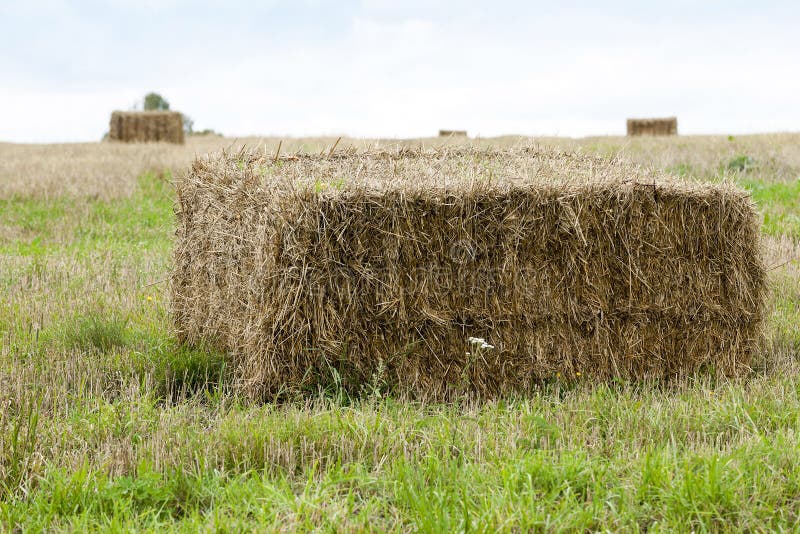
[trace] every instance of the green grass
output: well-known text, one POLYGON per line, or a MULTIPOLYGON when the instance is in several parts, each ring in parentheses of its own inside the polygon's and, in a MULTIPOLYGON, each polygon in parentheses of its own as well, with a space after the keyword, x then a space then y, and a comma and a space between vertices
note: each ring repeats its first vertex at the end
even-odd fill
POLYGON ((745 154, 740 154, 728 161, 727 168, 730 171, 747 173, 754 169, 757 164, 756 160, 750 156, 745 154))
MULTIPOLYGON (((768 323, 768 349, 752 376, 732 382, 700 378, 676 385, 572 382, 547 384, 532 398, 446 404, 420 404, 382 396, 378 387, 354 398, 334 389, 292 401, 257 406, 232 396, 224 355, 209 349, 179 346, 169 316, 166 281, 173 227, 169 184, 147 174, 132 197, 116 200, 14 199, 1 201, 4 218, 0 244, 0 522, 5 530, 174 530, 471 531, 649 530, 653 531, 792 530, 800 528, 800 371, 795 358, 800 347, 800 279, 795 261, 771 271, 772 298, 768 323)), ((756 167, 736 177, 752 193, 763 214, 765 237, 800 240, 800 182, 777 181, 756 167)))
POLYGON ((231 407, 208 429, 188 422, 200 408, 132 406, 144 421, 114 405, 83 414, 81 435, 87 440, 100 428, 119 439, 139 439, 140 458, 123 476, 111 476, 101 467, 52 468, 44 472, 31 493, 0 504, 0 516, 7 523, 34 529, 55 525, 99 529, 120 525, 154 528, 177 524, 193 529, 226 522, 248 529, 262 525, 303 530, 316 526, 439 531, 478 529, 620 529, 691 530, 735 525, 741 528, 796 526, 800 505, 795 498, 800 486, 800 457, 797 453, 798 398, 796 381, 784 380, 789 393, 781 398, 767 393, 776 385, 733 386, 685 391, 636 390, 598 386, 566 391, 546 391, 537 399, 470 406, 418 406, 387 400, 365 400, 348 407, 322 401, 306 406, 231 407), (168 440, 187 454, 187 461, 159 466, 158 444, 151 441, 158 425, 150 419, 158 409, 163 417, 181 417, 168 440))
POLYGON ((9 200, 0 200, 0 213, 4 213, 4 224, 13 229, 16 238, 0 242, 0 253, 24 256, 40 256, 74 251, 85 254, 96 251, 134 254, 138 251, 155 249, 166 251, 170 246, 172 203, 169 181, 170 177, 147 174, 140 178, 137 193, 131 197, 113 201, 86 199, 62 199, 39 200, 26 198, 13 198, 9 200))
POLYGON ((787 235, 795 239, 800 239, 800 187, 800 176, 794 182, 765 182, 754 179, 746 179, 740 180, 740 184, 750 192, 763 213, 763 231, 768 235, 776 236, 781 235, 787 235))
POLYGON ((86 350, 94 349, 101 352, 109 352, 116 348, 126 346, 128 336, 126 320, 104 317, 99 314, 91 314, 76 318, 74 323, 68 325, 66 332, 66 344, 86 350))

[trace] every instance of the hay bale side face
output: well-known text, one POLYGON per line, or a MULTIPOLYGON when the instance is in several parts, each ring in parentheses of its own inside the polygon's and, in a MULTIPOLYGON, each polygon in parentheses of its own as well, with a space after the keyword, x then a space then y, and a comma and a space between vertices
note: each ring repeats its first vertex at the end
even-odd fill
POLYGON ((486 395, 525 391, 537 380, 580 373, 596 379, 665 377, 686 374, 708 363, 729 374, 745 367, 759 340, 766 280, 758 252, 759 233, 753 205, 745 193, 730 186, 675 183, 614 163, 581 156, 536 152, 464 152, 452 153, 386 153, 276 161, 242 154, 197 161, 179 188, 178 229, 172 285, 173 310, 180 338, 189 343, 209 342, 232 354, 242 392, 257 396, 316 387, 330 380, 334 368, 352 390, 377 380, 415 396, 442 398, 465 388, 486 395), (469 336, 484 338, 496 348, 474 353, 466 342, 469 336))
POLYGON ((109 129, 109 139, 116 141, 129 142, 167 142, 179 144, 184 144, 183 118, 180 112, 168 111, 126 112, 116 111, 111 114, 109 129))
POLYGON ((465 130, 439 130, 439 137, 467 137, 467 131, 465 130))
POLYGON ((627 119, 627 136, 662 136, 677 135, 677 117, 670 117, 666 118, 638 119, 627 119))

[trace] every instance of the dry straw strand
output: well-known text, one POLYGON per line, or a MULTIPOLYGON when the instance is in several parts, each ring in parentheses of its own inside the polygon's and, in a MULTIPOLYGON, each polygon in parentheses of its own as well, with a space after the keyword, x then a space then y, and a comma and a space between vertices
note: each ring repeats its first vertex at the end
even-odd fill
POLYGON ((177 234, 172 282, 172 307, 179 336, 185 343, 210 343, 230 354, 240 392, 256 397, 313 390, 334 378, 352 391, 376 380, 397 392, 425 398, 446 398, 465 389, 483 396, 529 391, 533 384, 560 375, 604 380, 615 377, 633 380, 682 376, 708 366, 731 376, 745 369, 760 340, 765 296, 765 270, 760 258, 757 214, 748 194, 728 183, 702 184, 643 170, 624 161, 537 148, 475 150, 444 148, 435 151, 404 148, 276 158, 244 150, 198 159, 178 185, 177 234), (469 338, 486 340, 476 352, 469 338))

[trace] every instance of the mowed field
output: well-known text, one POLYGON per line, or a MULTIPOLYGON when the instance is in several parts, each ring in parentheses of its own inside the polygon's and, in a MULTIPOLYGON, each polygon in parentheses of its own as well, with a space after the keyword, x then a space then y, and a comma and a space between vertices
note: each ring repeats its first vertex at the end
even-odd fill
POLYGON ((702 181, 731 180, 750 190, 763 218, 764 259, 769 269, 770 294, 764 346, 748 375, 731 381, 699 376, 677 383, 593 383, 575 375, 543 385, 533 397, 430 405, 395 398, 374 387, 355 399, 333 388, 280 404, 253 404, 230 394, 224 356, 204 349, 179 347, 170 321, 168 280, 174 231, 173 184, 197 156, 219 148, 261 147, 268 152, 329 151, 337 139, 190 138, 185 146, 104 144, 0 145, 0 530, 100 529, 411 531, 636 530, 671 531, 800 529, 800 133, 757 136, 644 138, 415 140, 341 140, 335 149, 398 144, 500 146, 537 143, 625 158, 702 181))

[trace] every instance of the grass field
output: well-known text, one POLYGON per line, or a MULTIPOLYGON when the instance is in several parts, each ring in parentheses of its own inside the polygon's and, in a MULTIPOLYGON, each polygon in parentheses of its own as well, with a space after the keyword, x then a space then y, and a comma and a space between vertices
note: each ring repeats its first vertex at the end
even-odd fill
MULTIPOLYGON (((610 530, 793 530, 800 527, 800 133, 740 137, 543 139, 539 142, 627 158, 701 180, 731 179, 750 189, 763 215, 765 260, 770 269, 770 308, 765 345, 748 377, 722 382, 700 376, 679 384, 588 383, 579 376, 546 385, 533 398, 423 405, 385 396, 379 389, 353 399, 334 389, 284 404, 253 405, 227 392, 227 371, 221 354, 176 345, 166 299, 173 226, 171 179, 197 155, 216 148, 264 143, 273 151, 279 140, 194 138, 184 148, 162 145, 0 145, 0 522, 5 529, 164 529, 231 531, 246 529, 299 530, 433 531, 610 530)), ((336 139, 284 140, 282 151, 329 149, 336 139)), ((466 141, 473 144, 516 144, 519 138, 466 141)), ((383 142, 342 140, 339 147, 383 142)), ((405 143, 438 145, 450 141, 422 140, 405 143)))

